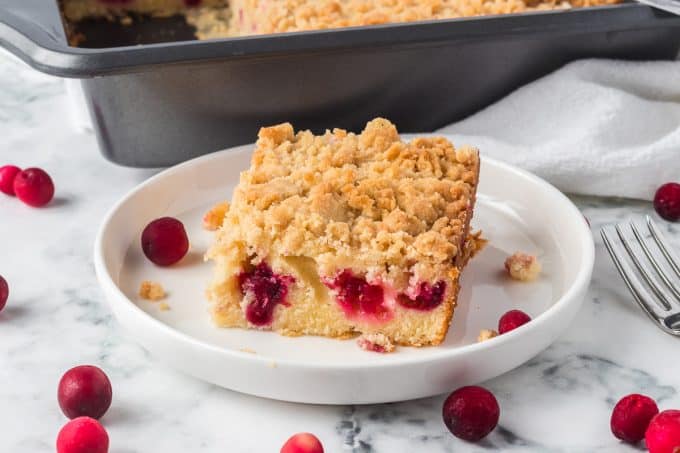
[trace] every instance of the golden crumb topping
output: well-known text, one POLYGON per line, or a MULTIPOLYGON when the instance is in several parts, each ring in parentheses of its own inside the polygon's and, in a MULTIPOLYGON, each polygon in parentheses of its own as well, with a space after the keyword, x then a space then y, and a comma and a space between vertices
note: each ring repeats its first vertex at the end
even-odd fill
POLYGON ((158 283, 150 281, 143 281, 140 286, 139 292, 139 296, 143 299, 147 300, 156 301, 163 299, 165 296, 165 292, 162 286, 158 283))
POLYGON ((226 213, 229 209, 229 202, 221 202, 212 207, 203 217, 203 228, 209 231, 214 231, 221 227, 226 213))
POLYGON ((481 329, 479 333, 477 341, 480 342, 486 341, 497 336, 498 336, 498 332, 494 330, 490 329, 481 329))
POLYGON ((417 138, 409 142, 402 142, 394 125, 387 120, 378 118, 369 123, 359 136, 338 128, 316 137, 309 131, 295 132, 291 124, 287 123, 261 129, 249 170, 242 173, 232 201, 209 257, 228 255, 231 262, 260 261, 270 256, 304 256, 314 259, 321 275, 331 276, 344 268, 379 276, 401 287, 407 285, 408 275, 430 281, 445 278, 463 255, 462 250, 472 214, 479 168, 479 157, 476 149, 466 147, 456 148, 443 137, 417 138))
POLYGON ((511 278, 521 281, 531 281, 536 279, 542 270, 540 264, 535 256, 526 254, 521 252, 516 252, 505 260, 505 268, 511 278))
MULTIPOLYGON (((391 0, 201 0, 200 5, 187 5, 186 0, 129 0, 121 1, 75 0, 61 0, 63 15, 70 21, 77 21, 91 17, 103 17, 113 20, 117 19, 128 25, 136 20, 128 14, 133 12, 147 16, 164 17, 183 14, 189 24, 193 26, 199 39, 211 39, 246 35, 301 31, 356 26, 367 26, 380 24, 456 18, 474 16, 516 13, 539 10, 564 9, 620 3, 620 0, 391 0)), ((70 36, 74 41, 78 36, 70 36)))
POLYGON ((230 28, 232 34, 247 35, 257 33, 271 33, 372 25, 389 23, 444 19, 472 16, 514 13, 535 10, 562 9, 577 7, 616 3, 621 0, 489 0, 485 1, 463 0, 232 0, 230 4, 232 9, 230 28))

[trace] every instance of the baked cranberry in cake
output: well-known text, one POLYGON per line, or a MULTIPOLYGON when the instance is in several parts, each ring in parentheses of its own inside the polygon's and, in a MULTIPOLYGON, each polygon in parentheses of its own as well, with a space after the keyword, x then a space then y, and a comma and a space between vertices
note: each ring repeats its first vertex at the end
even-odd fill
POLYGON ((293 277, 282 275, 276 275, 266 263, 262 262, 250 271, 245 271, 238 275, 239 288, 241 292, 246 298, 247 304, 245 308, 245 316, 250 323, 256 326, 265 326, 271 324, 273 319, 273 312, 278 304, 289 305, 286 300, 289 285, 293 284, 295 280, 293 277))
POLYGON ((403 294, 398 294, 397 301, 403 306, 409 308, 426 311, 434 309, 442 303, 444 299, 444 295, 446 288, 446 284, 444 281, 440 281, 433 285, 426 282, 421 282, 417 285, 416 290, 410 293, 416 293, 411 295, 403 294))
POLYGON ((324 282, 330 289, 334 291, 336 300, 348 318, 380 323, 387 321, 392 318, 392 311, 385 302, 385 297, 383 286, 379 284, 371 284, 367 282, 365 278, 353 275, 351 271, 347 269, 337 275, 334 279, 324 282))
POLYGON ((379 350, 385 345, 423 346, 440 344, 446 336, 457 300, 460 273, 471 257, 485 242, 470 232, 479 168, 479 153, 472 147, 455 147, 443 137, 417 138, 407 142, 402 141, 393 123, 379 118, 368 123, 360 135, 337 129, 316 136, 309 131, 296 132, 289 123, 261 129, 249 170, 243 172, 207 257, 215 261, 215 277, 207 292, 214 321, 223 327, 266 328, 284 335, 319 335, 338 338, 362 337, 358 344, 367 350, 379 350))

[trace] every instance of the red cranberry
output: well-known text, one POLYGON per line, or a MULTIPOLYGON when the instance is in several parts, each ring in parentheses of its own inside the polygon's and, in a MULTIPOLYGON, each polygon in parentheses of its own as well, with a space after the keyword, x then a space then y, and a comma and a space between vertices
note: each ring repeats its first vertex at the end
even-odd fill
POLYGON ((44 170, 37 168, 28 168, 17 174, 14 180, 13 188, 17 197, 23 202, 33 207, 42 207, 51 201, 54 195, 55 190, 53 182, 51 178, 44 170))
POLYGON ((252 297, 252 301, 246 306, 246 318, 252 324, 258 326, 263 326, 271 324, 273 320, 273 313, 275 308, 278 304, 289 305, 286 301, 289 286, 295 282, 295 279, 291 276, 275 274, 272 270, 265 262, 261 262, 253 270, 243 272, 238 276, 240 290, 242 294, 249 293, 252 297))
POLYGON ((656 191, 654 199, 654 207, 657 213, 663 218, 670 221, 676 221, 680 220, 680 183, 667 183, 663 185, 656 191))
POLYGON ((445 425, 454 436, 467 441, 475 442, 487 436, 496 426, 499 420, 500 408, 496 399, 492 393, 482 387, 474 386, 467 386, 454 391, 444 402, 442 413, 445 425))
POLYGON ((677 453, 680 449, 680 410, 665 410, 656 415, 651 421, 647 429, 645 436, 646 445, 650 453, 677 453))
POLYGON ((155 220, 148 224, 142 232, 141 243, 143 251, 147 258, 159 266, 169 266, 181 260, 187 254, 189 247, 189 241, 183 224, 177 219, 170 217, 164 217, 155 220))
POLYGON ((280 453, 324 453, 323 447, 319 439, 314 435, 310 433, 298 433, 289 438, 280 451, 280 453))
POLYGON ((11 165, 0 167, 0 191, 8 195, 15 196, 14 181, 17 174, 21 172, 21 168, 11 165))
POLYGON ((399 304, 405 307, 425 311, 429 311, 439 306, 443 302, 446 285, 445 281, 438 281, 434 286, 426 282, 420 282, 417 288, 417 294, 414 299, 405 294, 400 294, 396 297, 399 304))
POLYGON ((58 388, 58 401, 63 413, 69 418, 73 419, 82 416, 86 416, 97 419, 101 418, 109 408, 112 400, 112 389, 111 384, 107 376, 99 367, 85 365, 75 367, 66 372, 60 380, 58 388))
POLYGON ((531 320, 530 316, 520 310, 510 310, 503 315, 499 320, 498 330, 499 334, 503 334, 510 331, 515 329, 527 323, 531 320))
POLYGON ((57 437, 57 453, 108 453, 109 439, 107 432, 97 420, 87 417, 79 417, 68 422, 60 431, 57 437))
POLYGON ((9 295, 9 287, 7 282, 1 275, 0 277, 0 311, 4 308, 8 299, 9 295))
POLYGON ((610 424, 612 432, 615 437, 630 443, 636 443, 643 439, 647 428, 651 420, 659 411, 655 402, 650 398, 646 396, 638 394, 631 394, 621 399, 616 405, 613 410, 610 424))
POLYGON ((200 5, 202 1, 203 0, 184 0, 185 5, 188 7, 195 7, 200 5))
POLYGON ((329 288, 337 291, 336 300, 348 318, 353 319, 357 319, 368 318, 373 321, 383 322, 391 319, 393 315, 392 311, 385 303, 383 287, 378 284, 370 284, 362 277, 355 276, 350 270, 346 269, 341 272, 334 278, 324 282, 329 288))

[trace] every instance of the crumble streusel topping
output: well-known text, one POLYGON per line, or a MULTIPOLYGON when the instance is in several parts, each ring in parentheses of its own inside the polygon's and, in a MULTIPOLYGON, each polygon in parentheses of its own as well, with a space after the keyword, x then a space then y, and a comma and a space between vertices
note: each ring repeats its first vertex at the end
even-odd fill
POLYGON ((468 0, 229 0, 204 0, 190 5, 184 0, 127 0, 123 1, 77 0, 61 0, 64 16, 71 21, 78 21, 90 17, 105 17, 111 20, 117 19, 129 23, 134 21, 128 14, 133 12, 160 17, 184 14, 188 23, 195 26, 198 39, 210 39, 237 36, 334 28, 441 19, 485 15, 516 13, 539 10, 565 9, 618 3, 622 0, 488 0, 484 1, 468 0))
POLYGON ((229 209, 229 202, 221 202, 212 207, 203 217, 203 228, 209 231, 214 231, 220 228, 224 220, 226 214, 229 209))
POLYGON ((232 9, 230 30, 233 35, 246 35, 260 33, 274 33, 405 22, 453 18, 470 16, 514 13, 535 10, 564 9, 602 4, 613 4, 620 0, 574 0, 570 1, 558 0, 501 0, 481 1, 459 0, 262 0, 233 0, 229 3, 232 9))
POLYGON ((481 329, 479 333, 477 340, 477 342, 481 342, 486 341, 497 336, 498 336, 498 332, 494 330, 490 329, 481 329))
POLYGON ((536 279, 540 273, 542 269, 540 264, 535 256, 520 252, 516 252, 505 260, 505 268, 508 273, 513 279, 521 281, 531 281, 536 279))
POLYGON ((406 270, 421 280, 445 279, 460 257, 473 203, 479 167, 478 150, 468 147, 456 148, 443 137, 417 138, 407 143, 401 141, 395 126, 387 120, 378 118, 368 123, 364 131, 358 135, 337 128, 317 137, 309 131, 295 132, 291 124, 287 123, 261 129, 249 170, 243 173, 215 245, 207 256, 227 255, 233 263, 264 260, 270 254, 281 256, 307 256, 315 260, 322 275, 330 276, 344 268, 360 270, 388 279, 399 288, 408 285, 406 270))
POLYGON ((143 281, 140 286, 139 294, 142 299, 153 301, 157 301, 163 299, 165 296, 165 292, 163 288, 159 283, 151 281, 143 281))

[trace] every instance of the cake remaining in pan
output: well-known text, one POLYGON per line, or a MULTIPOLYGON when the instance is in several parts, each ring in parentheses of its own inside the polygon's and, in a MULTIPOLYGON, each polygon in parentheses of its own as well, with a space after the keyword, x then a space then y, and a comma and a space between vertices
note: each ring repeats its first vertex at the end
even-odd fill
POLYGON ((476 148, 456 148, 444 138, 419 138, 402 143, 394 125, 385 119, 374 119, 359 136, 337 128, 317 137, 308 131, 295 132, 289 123, 261 129, 249 171, 243 172, 227 214, 208 255, 216 264, 214 280, 208 291, 214 321, 221 326, 273 330, 285 335, 317 335, 344 338, 357 334, 382 335, 392 343, 415 346, 440 344, 446 335, 457 299, 459 275, 472 254, 484 244, 477 234, 469 236, 479 170, 479 157, 476 148))
POLYGON ((78 21, 85 18, 100 17, 130 21, 129 13, 133 13, 164 17, 176 14, 184 14, 188 22, 196 27, 197 38, 206 39, 233 36, 287 32, 429 20, 485 15, 516 13, 534 10, 561 9, 619 3, 620 0, 494 0, 489 1, 471 0, 122 0, 62 0, 64 16, 71 21, 78 21))
POLYGON ((534 10, 588 6, 592 5, 617 3, 617 0, 573 0, 569 1, 541 0, 496 0, 490 1, 468 0, 231 0, 230 4, 233 12, 230 28, 232 34, 238 35, 263 34, 391 23, 406 22, 484 15, 513 13, 534 10))

